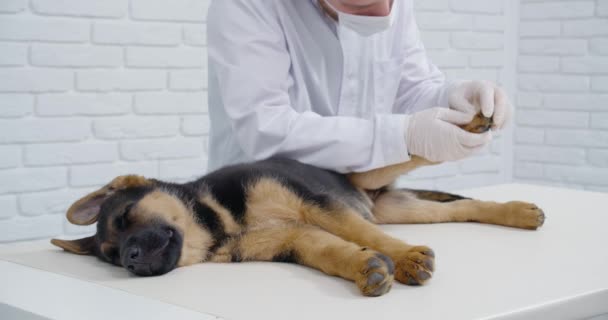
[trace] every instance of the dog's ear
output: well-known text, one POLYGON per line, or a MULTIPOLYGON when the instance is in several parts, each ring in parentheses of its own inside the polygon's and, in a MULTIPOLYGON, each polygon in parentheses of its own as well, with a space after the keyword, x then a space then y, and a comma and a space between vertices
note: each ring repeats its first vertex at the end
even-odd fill
POLYGON ((100 189, 91 193, 80 199, 70 206, 66 215, 69 222, 76 225, 89 225, 95 223, 98 219, 102 203, 117 190, 125 189, 133 187, 137 187, 151 185, 153 181, 137 175, 127 175, 117 177, 108 184, 100 189))
POLYGON ((114 191, 106 186, 96 191, 91 193, 80 199, 70 206, 66 215, 69 222, 76 225, 90 225, 97 221, 102 203, 111 195, 114 191))
POLYGON ((93 254, 94 250, 95 242, 94 236, 89 236, 91 237, 86 237, 81 239, 73 240, 68 240, 52 239, 51 242, 52 244, 72 253, 82 255, 89 255, 93 254))

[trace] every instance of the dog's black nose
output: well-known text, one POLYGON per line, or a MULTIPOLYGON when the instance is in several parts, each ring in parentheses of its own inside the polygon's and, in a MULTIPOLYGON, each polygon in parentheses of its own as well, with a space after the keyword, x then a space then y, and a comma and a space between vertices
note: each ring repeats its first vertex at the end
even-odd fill
POLYGON ((128 253, 130 260, 137 261, 137 259, 140 255, 140 249, 137 247, 131 247, 128 253))
POLYGON ((138 275, 151 275, 150 264, 142 259, 141 250, 138 246, 133 246, 128 248, 126 252, 125 263, 127 269, 132 272, 138 275))

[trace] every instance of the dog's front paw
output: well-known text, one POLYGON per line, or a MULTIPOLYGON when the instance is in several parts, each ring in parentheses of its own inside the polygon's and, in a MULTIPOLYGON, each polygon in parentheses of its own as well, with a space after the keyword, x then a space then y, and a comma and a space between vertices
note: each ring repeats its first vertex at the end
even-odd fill
POLYGON ((486 117, 480 112, 475 116, 471 122, 465 125, 461 126, 460 126, 463 130, 474 133, 482 133, 486 132, 491 129, 492 125, 494 124, 493 122, 493 118, 490 118, 486 117))
POLYGON ((433 250, 425 246, 418 246, 412 248, 396 261, 395 279, 404 284, 409 285, 422 285, 431 278, 435 268, 434 264, 435 256, 433 250))
POLYGON ((393 278, 394 270, 394 264, 390 258, 380 253, 374 253, 372 257, 365 259, 362 264, 356 277, 355 282, 364 296, 379 296, 388 292, 391 288, 394 277, 393 278))
POLYGON ((513 201, 505 204, 508 211, 505 215, 506 220, 508 225, 511 226, 526 229, 530 229, 534 230, 543 225, 545 220, 545 215, 543 211, 537 206, 535 204, 517 201, 513 201))

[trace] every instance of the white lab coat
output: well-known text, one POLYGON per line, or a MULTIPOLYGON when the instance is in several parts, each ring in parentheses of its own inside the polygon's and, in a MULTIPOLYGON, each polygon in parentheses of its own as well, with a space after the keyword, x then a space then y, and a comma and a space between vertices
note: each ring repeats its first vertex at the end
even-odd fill
POLYGON ((407 127, 406 114, 436 106, 447 106, 446 85, 443 74, 428 60, 414 19, 412 1, 395 0, 393 4, 394 23, 390 29, 365 38, 350 30, 338 27, 336 22, 323 13, 316 0, 214 0, 209 8, 208 23, 210 140, 208 165, 210 170, 234 163, 263 159, 273 156, 283 156, 320 167, 342 172, 365 171, 409 160, 404 137, 407 127))

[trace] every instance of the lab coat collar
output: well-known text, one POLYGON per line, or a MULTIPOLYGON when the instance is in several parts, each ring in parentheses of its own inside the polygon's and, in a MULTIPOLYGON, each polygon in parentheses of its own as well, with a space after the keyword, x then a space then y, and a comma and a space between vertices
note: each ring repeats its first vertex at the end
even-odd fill
MULTIPOLYGON (((328 5, 326 3, 325 7, 321 2, 322 1, 328 1, 326 0, 311 0, 312 3, 320 10, 322 14, 329 17, 333 20, 337 22, 338 20, 338 16, 337 12, 332 12, 327 9, 329 8, 324 8, 328 5)), ((392 15, 394 10, 395 1, 391 0, 390 3, 391 9, 388 15, 392 15)))

